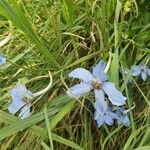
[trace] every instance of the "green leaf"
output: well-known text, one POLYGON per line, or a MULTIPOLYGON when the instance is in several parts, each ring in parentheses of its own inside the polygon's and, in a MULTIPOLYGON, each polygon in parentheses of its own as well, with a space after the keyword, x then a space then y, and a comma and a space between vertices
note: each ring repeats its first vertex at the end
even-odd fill
POLYGON ((132 150, 150 150, 150 146, 144 146, 140 147, 132 150))
POLYGON ((115 83, 115 85, 118 89, 119 85, 119 64, 118 55, 113 53, 112 56, 113 60, 112 58, 112 61, 109 73, 110 77, 109 78, 110 81, 115 83))
POLYGON ((51 63, 54 67, 61 68, 58 62, 55 58, 53 54, 51 54, 45 46, 43 42, 40 39, 37 34, 34 30, 32 26, 33 26, 24 14, 18 5, 16 1, 12 0, 8 1, 4 0, 1 0, 0 3, 0 13, 6 17, 8 19, 14 23, 16 27, 22 30, 35 45, 36 43, 36 45, 39 50, 48 61, 50 64, 51 66, 51 63))
POLYGON ((75 149, 79 150, 83 150, 83 148, 82 148, 73 142, 69 140, 67 140, 59 136, 58 137, 55 133, 55 135, 53 135, 53 140, 57 141, 58 142, 69 146, 75 149))

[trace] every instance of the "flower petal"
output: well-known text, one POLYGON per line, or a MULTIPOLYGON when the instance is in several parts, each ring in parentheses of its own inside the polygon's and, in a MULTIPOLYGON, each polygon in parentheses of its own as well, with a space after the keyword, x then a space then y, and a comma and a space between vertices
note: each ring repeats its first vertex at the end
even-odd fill
POLYGON ((130 121, 128 115, 127 114, 127 110, 125 110, 125 106, 115 107, 117 106, 113 107, 113 110, 117 117, 116 120, 117 118, 118 124, 122 124, 126 126, 129 126, 130 125, 130 121))
POLYGON ((149 68, 145 65, 147 64, 141 64, 139 67, 142 69, 146 70, 147 69, 149 68))
POLYGON ((95 81, 95 79, 91 73, 87 70, 83 68, 78 68, 74 70, 70 73, 69 72, 69 77, 77 78, 82 80, 82 81, 91 83, 94 79, 95 81))
POLYGON ((127 117, 127 113, 126 115, 121 115, 123 116, 118 117, 117 122, 118 120, 118 124, 122 124, 126 126, 129 126, 130 125, 130 121, 128 115, 127 117))
POLYGON ((102 82, 106 81, 107 79, 108 81, 108 78, 105 72, 104 71, 106 64, 105 62, 101 60, 93 69, 93 70, 92 74, 95 75, 93 76, 102 82))
POLYGON ((105 116, 104 115, 100 115, 98 111, 96 110, 95 109, 94 118, 95 119, 98 126, 99 127, 103 125, 104 124, 105 116))
POLYGON ((104 99, 104 92, 101 90, 94 90, 95 94, 95 98, 96 100, 94 104, 95 109, 101 114, 104 114, 106 112, 107 108, 107 104, 105 100, 104 99))
POLYGON ((115 118, 116 120, 116 115, 113 113, 109 111, 105 117, 105 123, 109 125, 110 126, 113 124, 114 120, 115 118))
POLYGON ((141 78, 142 76, 143 81, 146 81, 147 77, 147 71, 146 73, 145 71, 141 73, 141 78))
POLYGON ((0 55, 0 65, 2 65, 6 63, 6 59, 1 53, 0 55))
POLYGON ((150 77, 150 69, 147 69, 147 73, 150 77))
POLYGON ((26 98, 32 99, 32 92, 28 91, 25 85, 26 84, 20 83, 16 85, 11 91, 11 95, 13 100, 16 101, 21 100, 25 97, 28 97, 26 98))
POLYGON ((79 98, 80 96, 90 91, 92 87, 91 88, 91 84, 83 82, 81 82, 81 83, 74 86, 68 89, 67 94, 71 97, 79 98))
POLYGON ((136 76, 140 74, 141 72, 141 68, 142 67, 138 66, 133 65, 132 67, 131 65, 131 72, 132 76, 136 76))
POLYGON ((14 114, 25 105, 25 102, 21 101, 12 101, 11 105, 8 107, 9 112, 13 114, 14 114))
POLYGON ((105 123, 109 125, 110 127, 113 123, 115 118, 116 120, 117 118, 117 117, 114 113, 110 111, 108 107, 106 108, 108 108, 105 114, 102 115, 100 114, 99 113, 96 109, 95 113, 94 118, 96 121, 98 125, 98 127, 99 127, 105 123))
POLYGON ((24 98, 31 99, 32 99, 32 92, 28 91, 25 85, 26 84, 21 83, 17 85, 13 88, 12 89, 10 93, 11 96, 13 100, 11 104, 8 108, 9 112, 13 114, 14 114, 26 104, 26 101, 25 103, 24 98))
POLYGON ((25 105, 22 109, 19 115, 20 118, 23 119, 24 119, 30 116, 30 109, 31 105, 27 104, 29 105, 25 105))
POLYGON ((118 106, 126 104, 125 103, 126 97, 123 96, 121 92, 120 92, 115 88, 114 84, 109 82, 105 82, 102 86, 102 88, 108 96, 113 105, 117 105, 118 106))

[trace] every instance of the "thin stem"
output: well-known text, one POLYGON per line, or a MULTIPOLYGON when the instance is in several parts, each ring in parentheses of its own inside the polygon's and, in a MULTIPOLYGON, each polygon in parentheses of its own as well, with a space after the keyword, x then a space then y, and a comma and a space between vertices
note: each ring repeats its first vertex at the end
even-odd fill
POLYGON ((5 38, 1 41, 0 42, 0 48, 6 44, 12 37, 13 33, 13 27, 11 22, 9 20, 10 31, 7 37, 5 38))
POLYGON ((50 81, 48 85, 45 89, 44 89, 38 92, 34 93, 33 92, 33 97, 35 97, 39 96, 43 94, 49 90, 52 84, 52 76, 50 72, 49 70, 49 73, 50 81))
POLYGON ((107 73, 110 67, 112 58, 112 54, 110 50, 109 52, 109 57, 108 62, 105 68, 104 72, 107 73))

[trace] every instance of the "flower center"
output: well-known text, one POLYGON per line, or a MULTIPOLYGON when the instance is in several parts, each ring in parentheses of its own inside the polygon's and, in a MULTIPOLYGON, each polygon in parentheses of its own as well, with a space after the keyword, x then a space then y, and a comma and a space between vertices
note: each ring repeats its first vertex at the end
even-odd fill
POLYGON ((28 97, 24 97, 23 100, 23 102, 27 103, 25 104, 30 104, 32 99, 28 97))
POLYGON ((141 68, 141 72, 144 72, 146 70, 142 69, 141 68))
POLYGON ((93 89, 97 89, 97 90, 101 89, 102 85, 101 85, 100 81, 97 80, 93 82, 92 85, 93 89))

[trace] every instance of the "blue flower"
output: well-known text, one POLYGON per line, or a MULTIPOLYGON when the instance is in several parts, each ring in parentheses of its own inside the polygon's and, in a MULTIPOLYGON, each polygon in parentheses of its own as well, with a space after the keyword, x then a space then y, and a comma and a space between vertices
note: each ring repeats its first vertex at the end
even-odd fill
POLYGON ((2 65, 6 63, 6 59, 1 53, 0 55, 0 65, 2 65))
POLYGON ((109 107, 107 107, 106 112, 104 114, 100 114, 99 111, 95 110, 94 119, 96 120, 98 127, 102 126, 104 123, 110 126, 113 125, 114 121, 114 119, 118 119, 117 118, 116 114, 111 111, 109 107))
POLYGON ((121 107, 116 107, 112 108, 114 112, 117 116, 117 118, 118 124, 122 124, 126 126, 129 126, 130 124, 130 120, 127 114, 127 109, 126 111, 124 106, 119 106, 121 107))
POLYGON ((11 93, 10 93, 13 100, 11 104, 8 109, 10 113, 14 114, 20 110, 21 108, 21 111, 19 115, 20 118, 21 116, 21 120, 22 119, 26 118, 31 115, 30 114, 31 101, 33 98, 33 93, 30 91, 28 91, 25 85, 26 84, 20 83, 14 87, 11 91, 11 93))
POLYGON ((96 120, 98 127, 99 127, 105 123, 110 126, 113 125, 114 121, 114 120, 118 120, 117 121, 120 126, 121 124, 127 126, 131 125, 130 124, 130 121, 128 116, 127 113, 127 109, 126 111, 124 106, 113 106, 111 107, 107 107, 107 109, 105 113, 104 114, 100 114, 96 109, 95 112, 94 119, 96 120))
POLYGON ((132 76, 137 76, 141 74, 141 76, 143 80, 143 81, 147 81, 146 80, 149 74, 150 77, 150 69, 144 64, 137 66, 136 65, 132 65, 131 67, 132 73, 131 71, 132 76))
POLYGON ((104 98, 105 98, 105 94, 106 94, 113 105, 115 105, 119 106, 124 104, 126 99, 122 94, 122 93, 118 91, 113 83, 107 81, 108 79, 108 78, 104 71, 105 67, 105 62, 101 60, 93 69, 92 74, 87 70, 83 68, 78 68, 72 71, 69 75, 69 77, 77 78, 81 80, 82 80, 80 84, 78 84, 73 87, 69 88, 67 92, 70 97, 73 97, 78 98, 84 94, 92 90, 94 90, 96 102, 94 104, 95 108, 100 114, 104 114, 106 112, 107 108, 107 103, 104 98))
POLYGON ((50 81, 47 87, 40 91, 33 93, 27 89, 24 83, 20 83, 18 84, 13 88, 12 89, 10 93, 10 94, 12 98, 13 99, 11 104, 8 109, 10 113, 14 114, 20 110, 21 108, 21 112, 19 113, 19 117, 22 119, 29 117, 31 115, 30 111, 32 99, 43 94, 49 90, 52 84, 52 77, 50 72, 49 71, 50 81))

